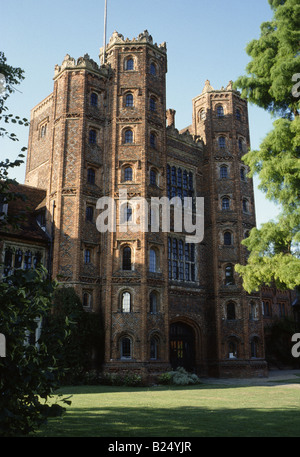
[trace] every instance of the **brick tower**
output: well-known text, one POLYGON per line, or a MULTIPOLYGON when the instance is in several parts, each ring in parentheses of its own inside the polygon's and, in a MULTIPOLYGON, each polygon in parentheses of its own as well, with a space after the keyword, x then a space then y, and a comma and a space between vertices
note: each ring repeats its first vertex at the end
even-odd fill
POLYGON ((134 40, 124 40, 123 36, 115 32, 112 36, 106 49, 106 60, 113 73, 113 82, 109 87, 110 113, 111 118, 110 129, 111 145, 107 160, 109 171, 109 194, 117 204, 118 211, 116 231, 108 234, 105 250, 106 265, 104 270, 102 302, 104 306, 106 337, 105 342, 105 370, 135 370, 142 372, 150 365, 149 372, 165 369, 168 361, 168 276, 163 267, 165 263, 167 241, 166 234, 148 232, 148 225, 144 230, 136 232, 130 228, 130 224, 136 217, 137 205, 133 201, 143 197, 148 203, 152 196, 160 197, 166 194, 166 185, 164 173, 166 169, 166 126, 165 75, 167 70, 166 49, 164 44, 160 46, 154 44, 151 36, 146 31, 134 40), (128 203, 122 203, 122 194, 126 191, 128 203), (126 231, 120 229, 120 224, 128 221, 126 231))
POLYGON ((230 85, 216 92, 207 81, 202 94, 193 100, 193 124, 180 133, 175 126, 175 110, 166 110, 166 86, 167 56, 165 44, 157 45, 146 30, 131 41, 115 31, 105 49, 105 64, 99 65, 86 55, 76 60, 67 55, 61 65, 55 67, 53 92, 32 110, 25 184, 46 190, 46 228, 51 240, 50 257, 53 277, 58 277, 61 283, 74 287, 81 298, 86 311, 103 314, 105 330, 105 358, 102 370, 112 372, 133 371, 148 377, 173 367, 182 366, 203 375, 238 376, 264 372, 263 328, 258 296, 246 294, 234 269, 235 263, 244 263, 247 253, 240 243, 255 224, 253 185, 241 160, 249 145, 247 105, 230 85), (175 230, 176 217, 171 218, 169 231, 153 230, 152 223, 160 214, 150 207, 150 200, 164 198, 204 197, 205 232, 203 242, 193 243, 187 241, 185 229, 175 230), (103 204, 102 196, 113 203, 114 227, 99 230, 103 204), (140 200, 148 203, 146 218, 140 200))
POLYGON ((205 234, 207 278, 206 287, 209 306, 209 319, 212 325, 209 346, 212 352, 208 355, 212 369, 215 365, 215 373, 221 376, 259 372, 264 369, 266 363, 256 360, 264 356, 262 316, 259 295, 250 296, 243 290, 241 280, 234 270, 234 264, 245 263, 247 253, 241 242, 255 225, 255 210, 252 178, 247 177, 248 169, 242 161, 243 156, 249 148, 249 131, 247 102, 241 98, 238 92, 233 90, 231 81, 225 89, 214 90, 207 80, 201 95, 193 99, 193 133, 202 137, 205 145, 203 168, 204 181, 203 186, 206 204, 205 221, 205 234))

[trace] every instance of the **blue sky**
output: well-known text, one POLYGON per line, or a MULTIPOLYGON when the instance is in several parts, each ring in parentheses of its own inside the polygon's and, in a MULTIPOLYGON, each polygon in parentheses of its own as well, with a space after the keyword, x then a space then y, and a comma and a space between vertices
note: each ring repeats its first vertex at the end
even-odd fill
MULTIPOLYGON (((176 109, 176 126, 179 130, 191 124, 192 108, 192 98, 201 93, 206 79, 210 80, 212 86, 217 90, 244 73, 249 58, 245 51, 246 45, 253 39, 259 37, 261 22, 272 19, 272 12, 267 0, 165 0, 108 0, 107 38, 116 30, 129 38, 137 37, 141 32, 147 29, 156 43, 166 42, 168 54, 167 93, 167 108, 176 109)), ((88 53, 97 63, 100 48, 103 40, 103 28, 104 0, 14 0, 14 2, 1 2, 1 49, 5 54, 10 65, 22 67, 25 71, 25 79, 9 102, 10 112, 30 119, 30 110, 53 91, 54 64, 60 64, 67 53, 76 58, 88 53)), ((250 133, 252 149, 258 148, 261 141, 272 126, 273 120, 268 113, 254 106, 249 105, 250 133)), ((255 194, 257 226, 276 216, 277 208, 265 199, 263 194, 257 188, 257 180, 255 179, 255 194)), ((14 159, 22 146, 28 146, 28 128, 13 129, 18 134, 19 143, 1 140, 0 157, 14 159)), ((10 174, 24 183, 25 165, 10 174)))

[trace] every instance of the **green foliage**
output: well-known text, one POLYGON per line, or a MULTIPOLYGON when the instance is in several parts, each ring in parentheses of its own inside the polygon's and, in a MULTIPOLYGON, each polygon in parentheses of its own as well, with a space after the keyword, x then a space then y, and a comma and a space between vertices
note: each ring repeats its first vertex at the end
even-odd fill
POLYGON ((97 366, 100 362, 103 344, 103 333, 101 315, 94 313, 88 313, 83 310, 82 304, 80 299, 72 287, 60 287, 54 292, 53 307, 53 312, 48 317, 44 326, 43 339, 51 352, 56 354, 58 366, 64 371, 64 377, 63 382, 71 384, 84 382, 85 373, 90 370, 93 363, 93 354, 95 351, 98 356, 94 362, 97 366), (63 347, 59 344, 64 340, 63 347))
POLYGON ((275 283, 279 289, 292 289, 300 284, 300 192, 300 119, 299 115, 300 99, 293 92, 293 76, 299 72, 300 64, 299 44, 300 40, 300 5, 298 0, 268 0, 274 12, 273 22, 262 23, 260 39, 250 42, 246 50, 252 58, 247 67, 248 75, 240 77, 235 84, 235 88, 241 88, 242 95, 251 102, 281 117, 273 122, 273 129, 262 142, 259 150, 250 151, 242 158, 250 168, 250 178, 257 174, 260 182, 259 187, 266 195, 268 199, 279 205, 281 211, 277 220, 266 223, 259 229, 252 229, 249 238, 243 241, 249 252, 247 265, 236 265, 236 271, 243 277, 243 285, 247 292, 258 291, 261 285, 275 283))
POLYGON ((142 386, 143 383, 142 376, 139 375, 131 372, 127 372, 125 373, 104 373, 102 376, 101 383, 105 385, 116 386, 126 386, 135 387, 142 386))
POLYGON ((188 373, 183 367, 179 367, 174 371, 164 373, 160 375, 158 380, 160 384, 164 384, 183 385, 192 385, 201 383, 199 378, 196 374, 192 373, 188 373))
MULTIPOLYGON (((55 355, 48 351, 48 347, 40 341, 36 344, 34 336, 37 325, 37 319, 45 319, 50 311, 51 307, 51 298, 57 284, 48 280, 47 271, 42 267, 36 270, 18 270, 11 276, 0 282, 0 331, 6 336, 6 357, 0 358, 0 436, 7 436, 23 435, 36 430, 51 415, 62 414, 64 408, 58 404, 50 405, 47 402, 59 385, 61 373, 58 369, 55 355)), ((65 343, 61 341, 61 346, 65 343)))

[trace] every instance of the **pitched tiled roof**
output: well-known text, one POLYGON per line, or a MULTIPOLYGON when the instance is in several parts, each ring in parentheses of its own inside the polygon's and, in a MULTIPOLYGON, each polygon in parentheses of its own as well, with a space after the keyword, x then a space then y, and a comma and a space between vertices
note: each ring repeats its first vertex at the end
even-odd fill
POLYGON ((15 228, 7 224, 0 226, 0 237, 6 236, 19 238, 21 240, 33 240, 47 242, 49 239, 47 235, 38 224, 36 219, 38 210, 40 210, 45 207, 46 197, 46 191, 38 188, 19 184, 10 184, 9 189, 12 192, 17 193, 22 195, 22 198, 17 198, 8 203, 8 210, 7 212, 8 216, 21 217, 18 221, 18 227, 15 228))

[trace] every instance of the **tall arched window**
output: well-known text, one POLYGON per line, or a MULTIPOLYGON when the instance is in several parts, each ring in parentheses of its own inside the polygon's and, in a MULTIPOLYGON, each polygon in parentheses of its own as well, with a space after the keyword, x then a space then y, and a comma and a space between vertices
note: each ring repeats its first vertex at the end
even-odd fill
POLYGON ((220 136, 218 139, 218 144, 220 149, 225 149, 226 145, 226 140, 224 136, 220 136))
POLYGON ((129 57, 129 59, 128 57, 125 63, 125 69, 128 70, 134 70, 134 62, 133 58, 129 57))
POLYGON ((130 204, 128 203, 124 204, 123 203, 121 210, 121 223, 131 222, 132 220, 132 208, 130 204))
POLYGON ((156 337, 152 337, 150 341, 150 359, 153 360, 157 360, 158 358, 158 338, 156 337))
POLYGON ((245 181, 246 180, 245 175, 245 168, 241 167, 240 172, 240 176, 242 181, 245 181))
POLYGON ((230 199, 227 197, 223 197, 222 200, 222 210, 226 210, 225 211, 230 209, 230 199))
POLYGON ((93 207, 91 206, 87 206, 86 209, 86 221, 92 222, 93 220, 93 207))
POLYGON ((222 165, 220 168, 220 178, 223 179, 227 179, 228 177, 228 167, 226 165, 222 165))
POLYGON ((226 231, 225 233, 224 231, 224 245, 227 245, 228 246, 232 244, 232 237, 231 232, 226 231))
POLYGON ((133 133, 131 129, 127 129, 125 132, 125 134, 124 139, 126 144, 130 144, 133 143, 133 133))
POLYGON ((121 311, 124 313, 130 313, 131 311, 131 294, 127 291, 125 292, 123 292, 121 298, 121 311))
POLYGON ((151 74, 155 76, 157 72, 156 67, 156 65, 152 62, 151 61, 150 68, 150 74, 151 74))
POLYGON ((236 111, 236 119, 240 121, 241 121, 241 112, 239 108, 237 108, 236 111))
POLYGON ((240 137, 238 141, 239 152, 242 153, 243 151, 243 141, 240 137))
POLYGON ((133 172, 131 167, 126 167, 124 170, 124 181, 132 181, 133 176, 133 172))
POLYGON ((232 338, 229 339, 228 344, 228 357, 231 358, 237 358, 238 356, 238 351, 237 349, 238 347, 236 339, 232 337, 232 338))
POLYGON ((224 117, 224 109, 222 105, 218 105, 217 108, 217 117, 220 118, 224 117))
POLYGON ((225 285, 234 285, 234 272, 233 265, 231 264, 227 264, 225 268, 225 285))
POLYGON ((154 97, 151 97, 150 100, 150 110, 152 111, 156 111, 156 101, 154 97))
POLYGON ((127 271, 130 270, 131 270, 131 248, 128 246, 126 246, 123 250, 122 268, 122 269, 127 271))
POLYGON ((156 292, 151 292, 149 298, 150 296, 150 313, 152 313, 154 314, 158 312, 158 301, 156 292))
POLYGON ((93 129, 92 128, 89 132, 89 143, 92 144, 96 144, 96 131, 93 129))
POLYGON ((227 319, 230 320, 235 320, 236 318, 235 308, 235 304, 233 302, 229 302, 227 305, 227 319))
POLYGON ((130 338, 128 337, 123 337, 120 342, 120 350, 121 358, 125 359, 129 359, 132 358, 132 342, 130 338))
POLYGON ((156 148, 156 134, 152 132, 150 134, 150 145, 152 148, 156 148))
POLYGON ((250 343, 251 357, 253 358, 257 358, 259 355, 259 350, 258 352, 259 346, 259 342, 257 337, 253 337, 250 343))
POLYGON ((249 210, 248 204, 248 200, 247 199, 243 199, 242 203, 243 211, 243 212, 247 213, 249 210))
POLYGON ((95 184, 95 170, 93 168, 89 168, 87 172, 87 180, 89 184, 95 184))
POLYGON ((126 104, 125 102, 126 107, 133 107, 134 105, 133 101, 134 103, 134 101, 132 93, 128 93, 127 95, 126 93, 126 104))
POLYGON ((93 92, 91 95, 90 99, 91 105, 96 107, 98 103, 98 96, 97 94, 93 92))
POLYGON ((151 169, 150 172, 150 184, 153 185, 157 185, 157 175, 155 171, 156 170, 151 169))
POLYGON ((157 270, 157 260, 156 251, 154 249, 150 249, 149 258, 149 271, 152 272, 156 272, 157 270))

